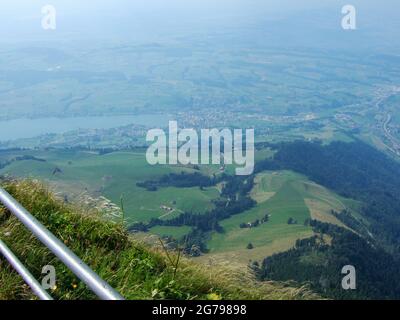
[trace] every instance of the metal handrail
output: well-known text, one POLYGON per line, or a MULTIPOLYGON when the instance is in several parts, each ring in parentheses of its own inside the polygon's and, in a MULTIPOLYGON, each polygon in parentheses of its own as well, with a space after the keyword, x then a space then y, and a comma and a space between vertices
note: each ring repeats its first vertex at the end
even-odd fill
POLYGON ((0 241, 0 252, 9 262, 25 281, 36 295, 42 300, 53 300, 52 298, 34 277, 29 271, 22 263, 13 253, 6 245, 1 239, 0 241))
POLYGON ((66 246, 48 230, 33 216, 23 207, 6 191, 0 187, 0 202, 24 224, 27 229, 28 229, 74 273, 79 278, 101 299, 106 300, 123 300, 123 297, 117 292, 106 282, 102 279, 87 265, 66 246))

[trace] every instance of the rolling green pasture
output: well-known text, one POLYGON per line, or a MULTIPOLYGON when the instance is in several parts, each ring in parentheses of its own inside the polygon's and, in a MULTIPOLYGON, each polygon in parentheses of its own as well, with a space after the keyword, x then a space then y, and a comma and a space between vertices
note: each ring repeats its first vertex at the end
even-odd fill
POLYGON ((191 231, 191 227, 187 226, 176 227, 174 226, 156 226, 150 229, 150 233, 152 233, 161 236, 161 237, 166 236, 171 236, 175 238, 176 239, 180 239, 191 231))
MULTIPOLYGON (((85 195, 96 197, 104 196, 120 207, 122 203, 127 224, 141 221, 146 222, 153 218, 170 219, 184 212, 202 213, 213 208, 213 199, 219 198, 220 186, 206 188, 202 191, 199 187, 187 188, 168 187, 152 192, 136 186, 137 182, 152 179, 156 179, 165 174, 176 172, 194 172, 193 168, 180 166, 148 166, 143 152, 117 152, 101 155, 93 152, 79 151, 52 150, 50 151, 29 151, 29 154, 46 162, 32 160, 16 161, 0 170, 0 175, 7 175, 38 178, 47 182, 62 194, 75 195, 79 201, 85 195), (61 171, 54 173, 55 167, 61 171)), ((341 197, 310 181, 305 177, 290 171, 270 171, 256 174, 255 183, 250 195, 258 204, 252 209, 219 222, 224 229, 224 233, 213 233, 207 244, 211 254, 205 256, 224 258, 230 260, 235 259, 241 263, 246 263, 250 260, 259 260, 270 254, 288 249, 293 246, 296 240, 311 236, 313 233, 310 227, 304 226, 304 221, 310 217, 321 221, 342 225, 330 212, 333 209, 338 211, 348 207, 356 208, 357 204, 341 197), (240 224, 261 219, 269 213, 269 221, 255 228, 239 228, 240 224), (291 217, 298 223, 289 225, 286 221, 291 217), (249 243, 253 244, 254 250, 245 249, 249 243)), ((179 239, 191 230, 189 227, 158 227, 151 228, 150 233, 162 236, 172 236, 179 239)), ((0 153, 0 162, 26 154, 27 151, 0 153)), ((218 166, 200 167, 202 174, 212 174, 218 171, 218 166)), ((272 151, 264 150, 261 156, 270 156, 272 151)))
POLYGON ((252 198, 257 202, 257 207, 219 222, 224 229, 224 233, 215 233, 207 244, 210 250, 210 256, 218 260, 235 261, 240 264, 246 263, 250 260, 259 260, 270 254, 286 250, 292 247, 297 239, 308 237, 313 234, 311 228, 304 225, 304 221, 310 217, 322 221, 342 225, 329 211, 333 209, 340 210, 346 207, 339 196, 320 186, 311 182, 304 176, 288 171, 279 171, 275 172, 264 172, 257 175, 255 179, 255 185, 251 193, 252 198), (262 219, 268 212, 269 216, 269 221, 254 228, 240 228, 240 224, 262 219), (291 218, 297 220, 297 224, 288 225, 287 221, 291 218), (254 248, 250 250, 246 248, 249 243, 253 244, 254 248))
POLYGON ((178 166, 149 166, 143 153, 127 152, 117 152, 104 155, 98 155, 94 153, 85 152, 50 151, 52 152, 33 152, 32 154, 38 158, 45 159, 46 163, 32 160, 14 162, 0 171, 0 174, 24 177, 40 178, 59 188, 61 192, 78 194, 86 192, 92 195, 104 196, 119 206, 122 200, 126 220, 130 223, 138 221, 147 221, 153 218, 163 218, 167 219, 177 215, 184 211, 201 212, 213 208, 211 201, 219 196, 219 191, 215 187, 202 190, 198 188, 161 188, 154 192, 147 191, 136 186, 136 182, 157 178, 165 174, 184 171, 193 172, 190 168, 178 166), (53 174, 55 168, 59 168, 62 172, 53 174), (161 206, 172 208, 172 212, 165 210, 161 206))
MULTIPOLYGON (((275 194, 267 200, 260 203, 253 209, 231 217, 221 222, 221 226, 225 229, 225 233, 215 234, 208 244, 212 252, 225 251, 246 248, 248 243, 252 243, 254 247, 263 246, 270 244, 277 239, 286 237, 291 234, 306 233, 312 230, 303 225, 305 220, 311 216, 302 196, 295 187, 296 182, 295 175, 288 173, 271 173, 266 179, 262 179, 262 188, 267 192, 274 192, 275 194), (262 219, 267 213, 271 216, 269 221, 255 228, 248 228, 242 229, 238 226, 243 223, 251 222, 257 219, 262 219), (291 217, 297 220, 299 224, 293 225, 288 225, 286 221, 291 217)), ((255 188, 261 188, 258 184, 255 188)))

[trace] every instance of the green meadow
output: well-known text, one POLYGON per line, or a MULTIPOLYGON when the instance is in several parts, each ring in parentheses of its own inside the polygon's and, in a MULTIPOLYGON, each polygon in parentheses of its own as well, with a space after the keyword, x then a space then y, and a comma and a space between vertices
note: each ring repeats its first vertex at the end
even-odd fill
POLYGON ((210 256, 219 260, 234 261, 240 264, 244 264, 251 260, 261 260, 267 255, 286 250, 294 246, 296 240, 308 237, 313 234, 311 227, 303 225, 306 219, 311 218, 336 224, 342 224, 329 211, 333 209, 338 210, 345 208, 340 197, 326 189, 310 181, 304 176, 288 171, 262 172, 256 176, 255 185, 251 193, 252 198, 257 201, 257 206, 247 211, 220 222, 224 229, 224 233, 214 233, 207 244, 210 250, 210 256), (240 228, 240 223, 250 223, 258 219, 261 220, 268 213, 269 221, 252 228, 240 228), (289 217, 295 220, 296 224, 288 224, 289 217), (246 249, 249 243, 253 244, 253 249, 246 249))
MULTIPOLYGON (((37 178, 45 181, 62 196, 68 195, 73 200, 83 201, 87 196, 94 198, 105 197, 120 208, 128 225, 137 222, 148 222, 151 218, 171 219, 184 212, 203 213, 214 208, 213 200, 219 198, 221 185, 202 189, 198 187, 186 188, 164 187, 151 191, 138 187, 137 182, 158 178, 165 174, 198 171, 190 167, 178 166, 150 166, 146 161, 144 153, 139 151, 116 152, 100 155, 94 152, 82 151, 50 150, 52 151, 29 151, 29 155, 46 161, 29 160, 15 161, 0 170, 0 175, 6 175, 37 178)), ((219 222, 225 232, 212 234, 207 244, 210 254, 205 256, 224 258, 231 254, 239 263, 246 263, 250 260, 258 260, 270 254, 291 248, 297 239, 308 237, 313 234, 311 228, 304 225, 306 219, 311 218, 340 225, 342 224, 329 212, 333 209, 338 210, 357 205, 310 181, 304 176, 288 171, 258 173, 255 178, 255 184, 249 195, 258 203, 254 208, 219 222), (252 228, 240 228, 240 223, 250 223, 258 219, 261 220, 268 213, 269 221, 252 228), (290 218, 294 220, 295 224, 287 224, 290 218), (253 245, 253 249, 246 249, 249 243, 253 245)), ((165 227, 158 226, 150 229, 150 233, 161 236, 172 236, 178 239, 191 231, 191 227, 165 227)), ((0 153, 0 161, 27 154, 26 151, 8 152, 0 153)), ((200 166, 200 172, 207 175, 218 172, 218 166, 200 166)), ((273 155, 270 150, 262 150, 257 152, 256 159, 273 155)), ((226 172, 233 173, 234 167, 230 166, 226 172)))
POLYGON ((103 155, 87 152, 80 152, 52 151, 50 152, 33 152, 34 157, 47 160, 43 162, 31 160, 14 162, 0 171, 0 174, 24 177, 40 178, 55 186, 55 188, 63 194, 74 194, 78 197, 82 194, 88 194, 98 196, 104 196, 119 206, 123 206, 125 217, 128 223, 140 221, 148 221, 152 218, 159 218, 168 219, 186 211, 196 212, 200 213, 213 208, 211 201, 219 196, 219 191, 216 187, 203 189, 197 188, 162 188, 153 192, 136 186, 137 182, 158 178, 165 174, 183 172, 194 172, 192 168, 177 166, 150 166, 146 161, 144 153, 126 152, 117 152, 103 155), (167 207, 173 210, 166 210, 161 207, 167 207), (56 168, 61 171, 55 173, 56 168))

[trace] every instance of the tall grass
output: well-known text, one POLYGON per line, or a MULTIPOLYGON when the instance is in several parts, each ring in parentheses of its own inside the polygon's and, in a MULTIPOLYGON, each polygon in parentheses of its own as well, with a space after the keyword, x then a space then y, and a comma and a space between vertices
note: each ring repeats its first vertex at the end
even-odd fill
MULTIPOLYGON (((178 257, 172 252, 165 253, 161 250, 148 246, 134 239, 125 229, 123 224, 103 220, 97 211, 83 212, 78 206, 68 205, 59 200, 42 184, 34 181, 25 180, 21 181, 2 181, 1 185, 54 234, 104 279, 127 299, 311 299, 317 297, 304 288, 294 288, 276 283, 260 283, 246 273, 242 274, 228 268, 216 267, 210 268, 183 257, 178 257)), ((12 215, 0 206, 0 237, 24 263, 37 279, 42 279, 41 269, 46 265, 53 265, 56 270, 56 286, 49 293, 56 299, 97 299, 78 279, 12 215)), ((0 299, 35 299, 30 290, 4 259, 0 256, 0 299)))

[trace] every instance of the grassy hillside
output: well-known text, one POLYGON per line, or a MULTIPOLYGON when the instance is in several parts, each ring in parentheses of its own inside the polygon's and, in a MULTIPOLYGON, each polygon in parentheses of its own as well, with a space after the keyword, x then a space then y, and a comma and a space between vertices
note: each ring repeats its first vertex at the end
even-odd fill
MULTIPOLYGON (((143 151, 116 152, 100 155, 95 152, 66 150, 25 150, 21 151, 5 151, 0 154, 0 163, 27 154, 43 161, 31 160, 22 160, 14 161, 0 170, 0 174, 22 177, 33 177, 45 181, 62 194, 68 195, 68 199, 78 199, 81 203, 89 197, 94 199, 88 207, 98 207, 98 196, 104 196, 119 207, 123 197, 124 217, 128 224, 135 222, 147 222, 154 217, 166 220, 177 217, 184 212, 205 213, 214 207, 213 201, 220 196, 221 184, 201 189, 197 187, 159 187, 155 192, 138 187, 135 183, 159 178, 164 175, 184 171, 188 173, 199 172, 189 167, 177 166, 151 166, 147 164, 143 151), (54 168, 59 168, 60 172, 53 174, 54 168), (165 210, 163 206, 173 209, 165 210)), ((303 225, 305 219, 309 218, 344 226, 341 222, 329 212, 333 209, 337 211, 353 206, 348 199, 343 198, 321 186, 314 183, 302 175, 283 170, 259 172, 255 177, 255 184, 249 195, 257 202, 255 207, 220 222, 225 233, 213 233, 207 243, 210 253, 203 258, 207 261, 211 257, 240 264, 241 269, 250 260, 261 261, 265 256, 292 248, 297 240, 313 235, 311 228, 303 225), (264 218, 266 213, 270 214, 269 222, 252 229, 241 229, 238 225, 264 218), (297 224, 287 225, 288 218, 296 219, 297 224), (254 245, 254 250, 245 249, 250 242, 254 245)), ((191 231, 191 226, 157 226, 149 229, 150 233, 162 236, 171 236, 179 240, 191 231)), ((200 172, 205 175, 209 175, 220 170, 212 166, 200 166, 200 172)), ((272 156, 271 149, 256 150, 258 159, 272 156)))
MULTIPOLYGON (((232 216, 228 219, 221 221, 221 225, 224 229, 224 233, 214 233, 207 245, 210 250, 210 255, 217 260, 235 261, 242 266, 247 264, 249 260, 261 260, 269 255, 287 250, 293 247, 297 240, 309 237, 314 234, 310 226, 304 226, 305 220, 311 218, 319 221, 331 223, 340 226, 345 225, 331 214, 331 210, 340 211, 351 206, 350 200, 342 198, 323 187, 312 182, 302 175, 289 171, 265 171, 256 175, 255 184, 250 194, 253 199, 257 201, 257 205, 248 211, 232 216), (240 228, 240 224, 262 219, 268 213, 269 221, 253 228, 240 228), (288 224, 289 217, 297 220, 296 224, 288 224), (249 243, 253 244, 253 250, 246 249, 249 243)), ((209 259, 208 254, 200 259, 209 259)))
MULTIPOLYGON (((302 299, 317 298, 305 288, 292 288, 282 283, 269 282, 265 283, 258 283, 246 273, 240 273, 227 268, 217 267, 209 268, 201 264, 194 263, 183 258, 179 264, 177 270, 173 267, 162 250, 151 248, 135 240, 125 231, 123 226, 107 221, 103 221, 97 212, 84 212, 80 209, 60 202, 41 184, 31 181, 4 181, 0 184, 50 230, 126 298, 131 299, 302 299)), ((52 296, 58 299, 91 299, 95 298, 77 278, 54 256, 25 229, 23 225, 4 209, 0 207, 0 236, 36 277, 41 278, 41 269, 44 265, 51 264, 57 269, 57 285, 51 292, 52 296)), ((33 299, 34 297, 29 289, 4 259, 0 257, 0 299, 33 299)))
MULTIPOLYGON (((54 150, 55 151, 28 151, 29 154, 45 161, 26 160, 14 162, 0 170, 0 174, 21 177, 31 177, 46 181, 55 185, 57 190, 69 195, 74 195, 80 199, 85 192, 91 195, 104 196, 119 205, 121 196, 124 200, 125 217, 128 222, 143 221, 148 221, 152 218, 158 218, 169 219, 179 214, 183 211, 200 212, 213 208, 212 200, 218 197, 218 190, 214 188, 207 188, 203 190, 196 188, 179 189, 171 187, 151 192, 135 186, 137 182, 152 179, 157 179, 163 175, 171 173, 188 172, 195 172, 195 170, 181 166, 152 166, 147 163, 144 152, 117 152, 101 155, 94 152, 54 150), (160 206, 167 206, 173 208, 174 212, 165 212, 160 206), (60 170, 54 175, 55 168, 60 170)), ((19 151, 1 154, 0 162, 20 156, 26 153, 19 151)), ((201 170, 211 170, 205 167, 201 170)))

